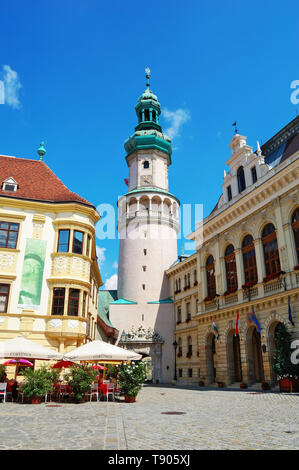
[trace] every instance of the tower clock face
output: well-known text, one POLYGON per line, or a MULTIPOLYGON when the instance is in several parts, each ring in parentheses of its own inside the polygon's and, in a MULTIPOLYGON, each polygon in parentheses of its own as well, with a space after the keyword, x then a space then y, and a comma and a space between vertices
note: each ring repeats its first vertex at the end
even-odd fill
POLYGON ((151 185, 152 183, 152 176, 150 175, 145 175, 141 176, 141 183, 147 185, 151 185))

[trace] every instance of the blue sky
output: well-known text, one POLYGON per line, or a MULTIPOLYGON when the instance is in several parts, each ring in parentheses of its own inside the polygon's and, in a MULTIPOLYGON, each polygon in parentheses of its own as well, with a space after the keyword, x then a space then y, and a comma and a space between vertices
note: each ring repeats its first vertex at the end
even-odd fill
MULTIPOLYGON (((204 2, 200 0, 173 0, 142 2, 135 0, 107 2, 96 0, 25 1, 0 2, 0 80, 5 81, 10 92, 4 105, 0 105, 0 154, 34 158, 40 142, 44 139, 47 152, 45 161, 69 188, 89 200, 96 206, 102 203, 115 204, 118 196, 127 191, 124 183, 127 173, 123 143, 134 131, 136 120, 134 107, 145 86, 144 68, 148 65, 152 69, 151 89, 157 94, 164 113, 161 120, 164 130, 170 129, 173 137, 173 163, 169 170, 170 190, 184 204, 204 203, 204 217, 212 210, 220 194, 226 160, 231 156, 228 145, 233 135, 232 123, 237 120, 239 132, 248 137, 248 144, 256 148, 256 140, 265 141, 296 116, 296 106, 290 101, 292 81, 299 80, 298 58, 299 3, 294 1, 224 1, 204 2)), ((118 240, 97 240, 103 279, 107 280, 117 273, 118 240)), ((183 245, 179 241, 179 253, 183 245)))

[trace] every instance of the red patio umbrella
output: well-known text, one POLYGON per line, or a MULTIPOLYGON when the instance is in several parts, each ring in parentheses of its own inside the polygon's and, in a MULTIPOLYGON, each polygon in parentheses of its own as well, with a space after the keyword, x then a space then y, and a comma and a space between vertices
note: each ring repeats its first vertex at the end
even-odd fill
POLYGON ((73 365, 74 365, 74 363, 70 361, 66 361, 62 360, 58 362, 53 365, 52 368, 56 368, 60 369, 63 368, 67 368, 73 365))
POLYGON ((97 365, 93 365, 92 368, 94 369, 105 370, 103 369, 107 370, 108 369, 103 366, 99 364, 97 365))

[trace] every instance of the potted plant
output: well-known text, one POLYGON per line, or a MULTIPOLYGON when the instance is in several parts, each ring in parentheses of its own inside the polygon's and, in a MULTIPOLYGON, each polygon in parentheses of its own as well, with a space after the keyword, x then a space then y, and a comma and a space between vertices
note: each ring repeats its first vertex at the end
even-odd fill
POLYGON ((248 385, 247 384, 242 382, 241 384, 240 382, 240 389, 247 389, 248 387, 248 385))
POLYGON ((131 364, 121 364, 118 368, 118 380, 119 386, 122 392, 125 397, 125 401, 130 402, 134 402, 146 378, 146 366, 144 362, 140 361, 141 362, 131 362, 131 364))
POLYGON ((86 365, 78 365, 74 364, 74 365, 70 367, 70 372, 64 376, 67 383, 71 388, 73 392, 75 401, 77 403, 81 403, 84 399, 86 393, 90 391, 92 383, 96 380, 97 375, 97 371, 90 366, 86 365))
POLYGON ((53 392, 54 388, 54 383, 58 380, 59 374, 59 370, 46 367, 47 366, 42 366, 41 368, 34 370, 30 367, 24 369, 23 374, 25 378, 24 382, 20 385, 20 390, 26 398, 30 399, 31 404, 39 404, 42 398, 48 393, 53 392))
POLYGON ((273 369, 276 374, 278 379, 281 392, 294 392, 299 390, 299 365, 292 364, 291 359, 291 335, 286 326, 281 322, 277 327, 275 337, 276 348, 274 353, 273 360, 273 369))
POLYGON ((268 382, 264 381, 262 383, 261 381, 261 386, 262 390, 270 390, 270 386, 268 382))

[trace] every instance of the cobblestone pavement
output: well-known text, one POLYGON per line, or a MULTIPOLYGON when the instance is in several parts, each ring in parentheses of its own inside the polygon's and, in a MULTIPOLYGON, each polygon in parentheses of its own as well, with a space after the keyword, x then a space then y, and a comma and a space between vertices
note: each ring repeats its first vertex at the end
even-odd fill
POLYGON ((299 449, 299 395, 261 392, 208 389, 182 388, 162 386, 145 386, 138 396, 136 403, 112 402, 95 402, 76 405, 66 403, 54 407, 55 403, 35 405, 8 403, 0 403, 0 450, 9 449, 67 449, 146 450, 241 449, 299 449), (178 412, 184 414, 170 415, 165 413, 178 412))

